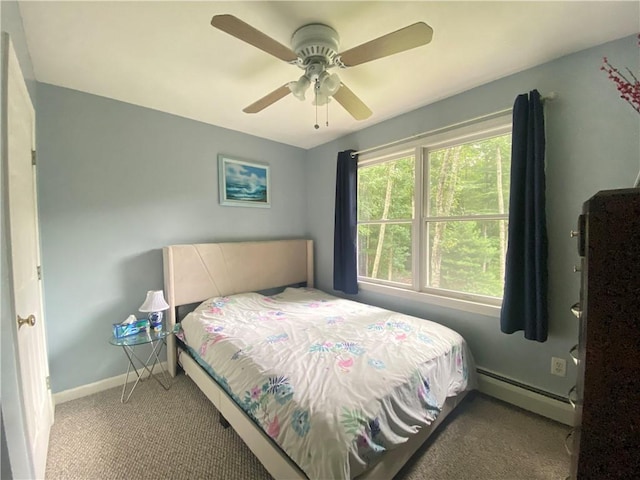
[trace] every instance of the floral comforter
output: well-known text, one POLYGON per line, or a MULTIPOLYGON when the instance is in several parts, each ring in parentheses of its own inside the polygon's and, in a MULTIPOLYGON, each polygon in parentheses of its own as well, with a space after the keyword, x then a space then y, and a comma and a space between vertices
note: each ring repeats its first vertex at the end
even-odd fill
POLYGON ((474 371, 473 362, 464 340, 459 334, 439 324, 329 295, 314 289, 289 288, 277 295, 268 296, 252 293, 214 298, 203 303, 182 321, 182 332, 186 342, 211 368, 211 373, 239 404, 311 479, 353 478, 372 466, 385 451, 395 448, 436 418, 446 398, 462 392, 468 387, 469 373, 474 371))

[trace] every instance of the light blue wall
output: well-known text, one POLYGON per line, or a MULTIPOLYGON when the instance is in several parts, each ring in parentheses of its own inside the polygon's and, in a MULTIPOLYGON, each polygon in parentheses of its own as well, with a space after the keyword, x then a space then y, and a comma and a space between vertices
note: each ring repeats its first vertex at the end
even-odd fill
POLYGON ((364 149, 511 107, 516 96, 536 88, 544 95, 555 90, 560 98, 546 106, 547 169, 547 207, 549 238, 550 312, 550 330, 548 342, 542 344, 524 340, 522 333, 507 335, 499 333, 499 319, 480 316, 364 292, 357 296, 358 300, 438 321, 459 331, 468 340, 479 366, 563 397, 575 382, 575 370, 569 361, 566 379, 550 375, 550 356, 568 357, 567 352, 577 341, 577 323, 568 310, 579 297, 579 277, 571 270, 578 259, 575 239, 569 238, 569 231, 574 228, 582 203, 598 190, 632 186, 640 165, 640 115, 618 97, 614 84, 599 69, 603 55, 620 67, 627 66, 638 72, 639 62, 636 37, 630 37, 577 53, 474 89, 376 125, 309 151, 306 158, 309 214, 308 226, 310 235, 316 242, 316 275, 319 288, 331 291, 332 277, 334 200, 336 152, 350 148, 364 149))
POLYGON ((126 370, 126 359, 121 349, 108 344, 112 323, 121 321, 138 310, 148 289, 163 289, 162 247, 169 244, 295 237, 303 237, 306 232, 306 203, 304 150, 148 109, 80 92, 37 83, 38 108, 37 127, 39 198, 52 391, 58 392, 121 374, 126 370), (269 164, 271 168, 271 209, 227 207, 220 206, 218 200, 217 153, 224 153, 269 164))

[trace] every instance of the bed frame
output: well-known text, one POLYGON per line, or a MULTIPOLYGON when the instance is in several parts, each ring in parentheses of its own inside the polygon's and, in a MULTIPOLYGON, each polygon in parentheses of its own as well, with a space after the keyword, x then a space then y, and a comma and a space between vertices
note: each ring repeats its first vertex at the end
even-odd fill
MULTIPOLYGON (((167 328, 173 329, 177 315, 177 307, 201 302, 209 298, 251 291, 257 291, 303 283, 310 287, 314 287, 313 244, 312 240, 279 240, 275 241, 177 245, 164 247, 163 252, 165 295, 170 307, 167 320, 167 328)), ((167 343, 167 357, 169 373, 175 377, 178 362, 186 373, 209 399, 268 471, 276 479, 303 479, 308 478, 278 446, 229 396, 189 354, 178 350, 174 336, 169 336, 167 343)), ((465 395, 461 394, 447 399, 440 414, 435 422, 405 443, 402 447, 389 452, 374 467, 357 478, 362 479, 391 479, 409 459, 441 422, 460 402, 465 395)))

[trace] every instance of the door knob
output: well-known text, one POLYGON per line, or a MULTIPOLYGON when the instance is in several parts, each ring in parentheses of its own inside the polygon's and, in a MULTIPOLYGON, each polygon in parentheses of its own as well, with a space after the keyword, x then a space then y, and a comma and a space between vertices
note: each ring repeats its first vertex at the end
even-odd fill
POLYGON ((572 305, 570 309, 574 316, 578 318, 579 320, 582 316, 582 310, 580 302, 576 302, 576 303, 572 305))
POLYGON ((18 324, 18 328, 23 327, 21 326, 25 324, 30 326, 34 326, 36 322, 36 317, 32 314, 25 318, 21 318, 18 314, 17 320, 18 324))

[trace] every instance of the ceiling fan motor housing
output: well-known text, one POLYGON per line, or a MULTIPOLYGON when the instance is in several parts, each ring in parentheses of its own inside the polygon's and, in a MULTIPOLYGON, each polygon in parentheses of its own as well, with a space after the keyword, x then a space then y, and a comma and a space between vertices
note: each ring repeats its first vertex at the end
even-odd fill
POLYGON ((311 63, 323 63, 326 68, 334 65, 334 59, 338 55, 339 43, 339 36, 337 32, 329 26, 321 24, 311 24, 302 27, 295 31, 291 39, 292 49, 298 57, 298 66, 304 69, 311 63))

